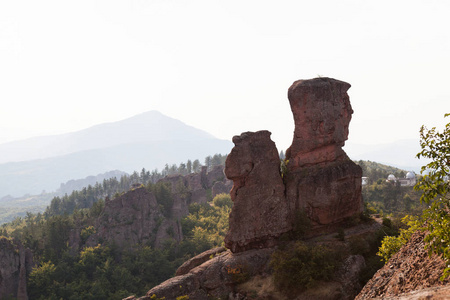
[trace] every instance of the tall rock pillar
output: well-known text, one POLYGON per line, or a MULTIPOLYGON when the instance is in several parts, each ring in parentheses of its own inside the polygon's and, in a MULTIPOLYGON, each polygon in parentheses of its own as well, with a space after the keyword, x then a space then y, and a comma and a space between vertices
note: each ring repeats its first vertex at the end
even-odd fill
POLYGON ((289 202, 291 212, 301 210, 305 211, 316 228, 340 222, 349 217, 362 211, 361 186, 361 180, 362 172, 361 168, 349 159, 342 148, 348 137, 349 123, 353 112, 347 91, 350 87, 349 83, 329 78, 317 78, 309 80, 300 80, 293 83, 288 92, 288 96, 295 123, 294 137, 291 147, 286 151, 287 167, 288 171, 286 181, 286 195, 289 202))

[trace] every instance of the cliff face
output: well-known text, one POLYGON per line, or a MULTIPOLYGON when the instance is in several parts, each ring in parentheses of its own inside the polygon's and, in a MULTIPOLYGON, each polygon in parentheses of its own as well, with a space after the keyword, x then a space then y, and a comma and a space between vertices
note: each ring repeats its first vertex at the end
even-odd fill
MULTIPOLYGON (((201 172, 184 176, 179 175, 169 176, 159 181, 168 185, 172 195, 170 208, 164 214, 160 207, 154 194, 143 187, 134 189, 112 200, 106 200, 104 208, 96 223, 97 232, 89 237, 86 244, 90 246, 94 246, 102 242, 113 242, 120 247, 127 247, 132 245, 149 243, 155 247, 161 247, 166 240, 171 239, 180 242, 183 237, 179 220, 189 214, 188 208, 191 203, 206 203, 208 199, 225 190, 229 192, 233 183, 226 179, 223 170, 223 166, 217 166, 209 172, 204 167, 201 172)), ((80 242, 74 240, 75 245, 80 242)))
POLYGON ((15 242, 0 236, 0 299, 6 298, 9 296, 15 297, 19 300, 24 300, 28 299, 26 287, 26 277, 27 271, 30 271, 32 264, 32 259, 31 252, 27 250, 18 242, 15 242))
POLYGON ((330 78, 316 78, 318 79, 296 81, 289 89, 288 95, 295 122, 294 138, 291 146, 286 153, 287 171, 281 176, 278 152, 267 131, 247 132, 233 138, 235 146, 226 160, 225 175, 234 182, 231 197, 234 203, 230 218, 230 228, 225 240, 226 246, 234 252, 273 246, 279 236, 294 229, 298 212, 304 212, 312 222, 313 230, 321 230, 337 224, 354 215, 362 212, 361 183, 362 169, 348 158, 342 148, 347 137, 352 110, 347 92, 350 84, 330 78))

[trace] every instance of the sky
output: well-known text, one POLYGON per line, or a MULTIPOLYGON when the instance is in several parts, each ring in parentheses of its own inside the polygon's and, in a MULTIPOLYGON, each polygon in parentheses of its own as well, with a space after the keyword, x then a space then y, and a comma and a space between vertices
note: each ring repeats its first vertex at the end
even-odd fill
POLYGON ((0 144, 35 136, 59 134, 80 130, 100 123, 118 121, 153 109, 226 140, 245 131, 269 130, 280 151, 291 144, 294 124, 287 97, 287 90, 294 81, 322 76, 346 81, 352 85, 348 92, 354 112, 350 126, 349 142, 357 144, 382 144, 404 139, 416 139, 422 124, 441 127, 445 124, 444 113, 450 113, 450 17, 450 1, 425 0, 391 1, 332 0, 314 1, 239 1, 133 0, 127 1, 105 0, 50 1, 49 0, 0 1, 0 144))

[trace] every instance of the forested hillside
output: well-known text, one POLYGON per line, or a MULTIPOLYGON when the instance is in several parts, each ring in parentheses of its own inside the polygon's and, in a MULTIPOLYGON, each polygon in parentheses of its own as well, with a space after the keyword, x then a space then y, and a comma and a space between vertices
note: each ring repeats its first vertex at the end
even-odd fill
MULTIPOLYGON (((368 184, 362 187, 362 193, 363 199, 368 210, 372 213, 380 213, 385 215, 400 218, 408 214, 419 215, 426 206, 420 203, 421 192, 414 189, 414 186, 402 186, 397 182, 392 182, 387 180, 388 176, 392 174, 397 178, 404 178, 408 171, 399 169, 394 167, 370 161, 363 161, 361 160, 357 162, 361 167, 363 171, 363 177, 368 177, 368 184)), ((416 176, 418 180, 422 177, 419 175, 416 176)))
POLYGON ((24 218, 17 218, 12 222, 1 226, 0 235, 17 238, 27 248, 31 249, 36 266, 28 276, 28 292, 31 299, 120 299, 134 293, 143 294, 153 286, 174 275, 176 269, 187 259, 208 249, 221 245, 228 226, 228 216, 232 203, 228 194, 217 194, 224 184, 223 163, 225 156, 216 155, 206 158, 206 166, 202 166, 198 161, 183 163, 178 166, 167 166, 161 173, 142 170, 120 179, 109 179, 100 184, 96 184, 62 197, 55 197, 45 213, 29 214, 24 218), (153 200, 155 205, 143 219, 135 219, 137 212, 142 212, 153 200), (123 241, 120 230, 127 231, 126 238, 133 235, 137 240, 133 243, 123 241), (106 235, 102 231, 102 221, 111 218, 107 223, 108 231, 106 235), (143 220, 154 227, 139 225, 143 220), (121 206, 128 204, 131 214, 121 206), (117 209, 118 204, 123 208, 117 209))

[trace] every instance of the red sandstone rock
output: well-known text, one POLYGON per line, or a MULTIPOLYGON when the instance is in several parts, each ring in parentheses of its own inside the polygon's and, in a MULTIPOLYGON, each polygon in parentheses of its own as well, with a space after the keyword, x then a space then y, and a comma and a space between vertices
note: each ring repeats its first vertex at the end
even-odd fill
POLYGON ((361 194, 361 181, 362 171, 360 167, 350 160, 345 161, 339 161, 322 166, 312 166, 300 168, 295 171, 289 171, 286 177, 286 196, 289 202, 293 219, 295 216, 295 212, 300 210, 305 212, 310 219, 314 229, 325 228, 329 225, 340 223, 345 219, 363 211, 363 206, 361 194))
POLYGON ((346 159, 346 155, 341 148, 348 136, 348 129, 353 111, 349 99, 347 91, 350 87, 349 83, 329 78, 316 78, 309 80, 299 80, 293 83, 288 92, 288 97, 294 117, 295 126, 293 142, 291 146, 286 153, 286 157, 289 161, 289 169, 293 170, 306 165, 312 165, 346 159))
POLYGON ((442 274, 446 264, 442 257, 434 254, 430 257, 427 251, 423 240, 425 233, 419 231, 414 234, 408 243, 401 248, 399 252, 392 256, 385 266, 379 270, 369 281, 355 299, 359 300, 366 299, 450 299, 450 294, 443 298, 438 297, 440 291, 449 291, 450 283, 449 279, 442 281, 439 279, 442 274), (436 289, 446 285, 447 289, 436 289), (412 293, 408 295, 401 296, 403 293, 412 293), (427 289, 434 286, 435 289, 427 289), (418 297, 412 297, 415 293, 418 297), (420 293, 421 289, 425 292, 420 293))
POLYGON ((304 210, 312 222, 314 228, 323 227, 341 222, 346 218, 361 212, 363 208, 361 194, 361 183, 362 169, 348 158, 342 148, 348 136, 348 127, 353 111, 347 94, 350 84, 330 78, 318 78, 309 80, 300 80, 293 83, 288 92, 288 96, 294 117, 295 125, 293 142, 286 154, 287 163, 286 190, 286 195, 293 219, 297 210, 304 210))
POLYGON ((232 138, 235 146, 227 157, 225 171, 226 176, 233 181, 233 187, 231 191, 231 198, 234 202, 229 221, 229 231, 225 238, 225 245, 233 252, 239 252, 255 248, 270 247, 281 234, 290 230, 290 224, 288 218, 288 209, 284 194, 284 186, 280 172, 280 160, 274 143, 270 138, 271 133, 267 130, 257 132, 247 132, 232 138))
POLYGON ((178 276, 186 274, 191 270, 209 260, 215 256, 227 250, 223 247, 218 247, 206 251, 190 259, 182 264, 177 270, 174 276, 178 276))
POLYGON ((234 252, 243 251, 254 248, 271 246, 281 234, 292 230, 296 221, 297 212, 304 211, 311 220, 314 229, 325 229, 361 212, 363 208, 361 194, 361 168, 351 161, 341 148, 348 136, 348 126, 353 112, 347 95, 348 83, 328 78, 317 79, 296 81, 290 88, 288 95, 294 117, 295 127, 293 142, 286 155, 287 162, 287 172, 282 181, 279 169, 280 163, 278 153, 268 131, 248 132, 233 138, 235 145, 226 161, 225 173, 228 178, 233 180, 233 187, 231 191, 231 197, 234 203, 230 217, 230 228, 224 244, 234 252))

